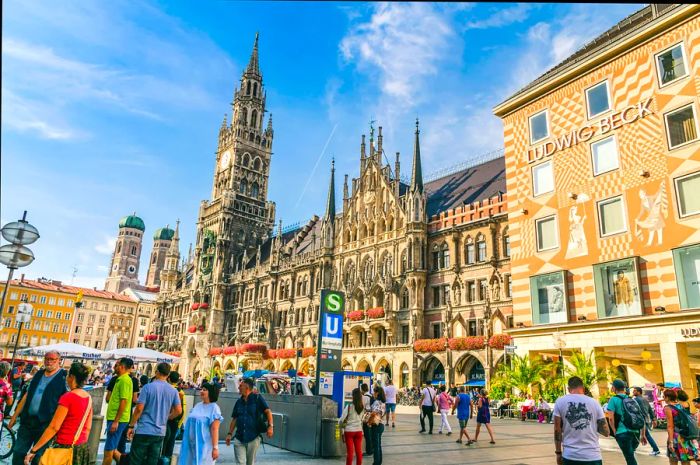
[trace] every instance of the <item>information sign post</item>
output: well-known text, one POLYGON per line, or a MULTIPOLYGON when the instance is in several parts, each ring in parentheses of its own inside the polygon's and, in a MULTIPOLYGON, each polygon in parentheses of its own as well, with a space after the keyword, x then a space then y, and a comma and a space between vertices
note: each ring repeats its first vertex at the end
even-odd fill
POLYGON ((335 372, 341 371, 342 364, 343 319, 345 307, 345 297, 342 292, 323 288, 321 292, 321 300, 317 343, 316 380, 314 394, 321 395, 331 398, 333 393, 333 381, 335 372))

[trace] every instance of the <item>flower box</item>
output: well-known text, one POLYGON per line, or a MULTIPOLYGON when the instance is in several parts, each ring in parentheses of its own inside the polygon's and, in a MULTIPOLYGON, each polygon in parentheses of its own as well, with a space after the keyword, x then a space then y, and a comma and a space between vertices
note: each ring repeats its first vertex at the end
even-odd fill
POLYGON ((144 337, 144 339, 147 341, 158 341, 160 337, 161 336, 159 336, 155 334, 149 334, 144 337))
POLYGON ((440 338, 436 339, 419 339, 414 342, 414 349, 418 352, 429 353, 440 352, 446 350, 447 341, 446 338, 440 338))
POLYGON ((188 327, 187 332, 190 333, 195 333, 197 329, 197 327, 193 325, 193 326, 188 327))
POLYGON ((371 308, 367 310, 367 313, 368 317, 373 319, 376 318, 383 318, 385 315, 385 311, 383 307, 377 307, 375 308, 371 308))
POLYGON ((469 336, 467 337, 458 337, 449 339, 448 344, 451 350, 483 350, 486 346, 486 338, 482 336, 469 336))
POLYGON ((205 310, 209 308, 209 304, 205 302, 201 303, 200 302, 199 307, 200 309, 205 310))
POLYGON ((166 354, 177 357, 180 357, 181 353, 182 352, 176 351, 172 351, 168 352, 165 352, 166 354))
POLYGON ((291 358, 296 357, 296 350, 292 348, 293 349, 281 349, 277 350, 277 353, 278 357, 276 357, 282 359, 285 358, 291 358))
POLYGON ((316 354, 316 347, 304 347, 302 350, 302 357, 308 357, 315 356, 316 354))
POLYGON ((235 355, 237 352, 237 348, 234 346, 228 346, 223 349, 223 354, 226 355, 235 355))
POLYGON ((200 305, 199 303, 194 303, 191 305, 191 309, 194 310, 195 310, 199 309, 200 305))
POLYGON ((246 343, 238 348, 238 354, 253 353, 259 353, 264 354, 267 349, 266 344, 258 343, 246 343))
POLYGON ((358 321, 364 318, 364 311, 362 310, 353 310, 355 311, 348 312, 347 315, 347 319, 351 321, 358 321))
POLYGON ((279 352, 275 349, 268 349, 265 355, 267 359, 276 359, 277 357, 277 352, 279 352))
POLYGON ((510 345, 512 341, 512 336, 505 334, 496 334, 489 339, 488 344, 491 348, 502 350, 506 345, 510 345))
POLYGON ((205 326, 203 325, 199 325, 197 328, 198 331, 200 332, 204 332, 205 330, 205 326))
POLYGON ((211 348, 209 351, 209 355, 212 356, 217 356, 222 354, 223 350, 222 348, 211 348))

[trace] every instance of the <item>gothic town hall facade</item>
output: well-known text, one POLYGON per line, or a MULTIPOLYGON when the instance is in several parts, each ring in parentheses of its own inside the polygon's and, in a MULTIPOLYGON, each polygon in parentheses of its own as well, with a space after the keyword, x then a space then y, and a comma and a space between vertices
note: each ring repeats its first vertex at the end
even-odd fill
POLYGON ((509 263, 510 245, 507 226, 504 158, 499 154, 477 164, 464 165, 428 182, 423 179, 418 120, 407 136, 415 138, 409 178, 403 183, 401 155, 396 153, 393 164, 382 164, 383 144, 382 128, 370 129, 369 141, 362 134, 359 152, 359 177, 350 179, 345 175, 342 187, 342 211, 336 211, 335 171, 332 165, 325 211, 300 227, 286 228, 275 217, 275 204, 267 198, 274 133, 271 118, 264 120, 267 102, 259 64, 257 35, 254 49, 234 96, 232 121, 223 120, 219 133, 211 198, 200 204, 195 248, 185 257, 180 257, 178 229, 164 260, 150 347, 180 354, 179 372, 191 379, 210 376, 214 367, 222 372, 256 368, 283 371, 296 366, 296 349, 302 349, 299 371, 314 374, 320 288, 342 289, 347 299, 344 333, 343 366, 346 370, 369 371, 402 387, 432 380, 482 386, 504 356, 505 332, 512 324, 512 294, 509 263))

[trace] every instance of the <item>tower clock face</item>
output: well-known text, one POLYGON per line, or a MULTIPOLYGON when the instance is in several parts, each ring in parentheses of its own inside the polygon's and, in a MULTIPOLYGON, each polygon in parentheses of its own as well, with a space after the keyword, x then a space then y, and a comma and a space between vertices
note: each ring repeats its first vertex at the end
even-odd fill
POLYGON ((220 169, 225 169, 228 167, 230 160, 231 155, 229 151, 225 151, 222 155, 220 161, 220 169))
POLYGON ((136 271, 136 270, 135 266, 131 265, 128 268, 128 272, 132 274, 136 271))

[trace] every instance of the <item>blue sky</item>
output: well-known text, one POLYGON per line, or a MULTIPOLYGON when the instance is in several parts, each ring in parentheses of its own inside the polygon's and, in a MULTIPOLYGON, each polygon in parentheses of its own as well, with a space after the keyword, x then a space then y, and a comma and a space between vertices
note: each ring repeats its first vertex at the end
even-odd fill
POLYGON ((76 266, 75 285, 103 286, 119 219, 135 210, 147 226, 140 276, 145 278, 153 231, 180 218, 183 255, 194 238, 199 201, 210 197, 218 129, 224 114, 230 115, 233 91, 248 60, 256 30, 260 32, 260 61, 275 129, 269 196, 277 205, 277 216, 286 224, 307 220, 314 213, 323 214, 331 156, 335 156, 339 183, 343 174, 358 175, 360 138, 374 118, 383 127, 385 152, 402 154, 402 172, 409 173, 415 117, 420 117, 424 171, 428 173, 471 159, 502 146, 502 124, 490 113, 493 106, 642 5, 463 3, 384 3, 65 1, 59 3, 3 1, 1 185, 1 224, 20 218, 24 209, 43 236, 33 247, 37 260, 23 271, 31 278, 43 276, 70 282, 76 266))

